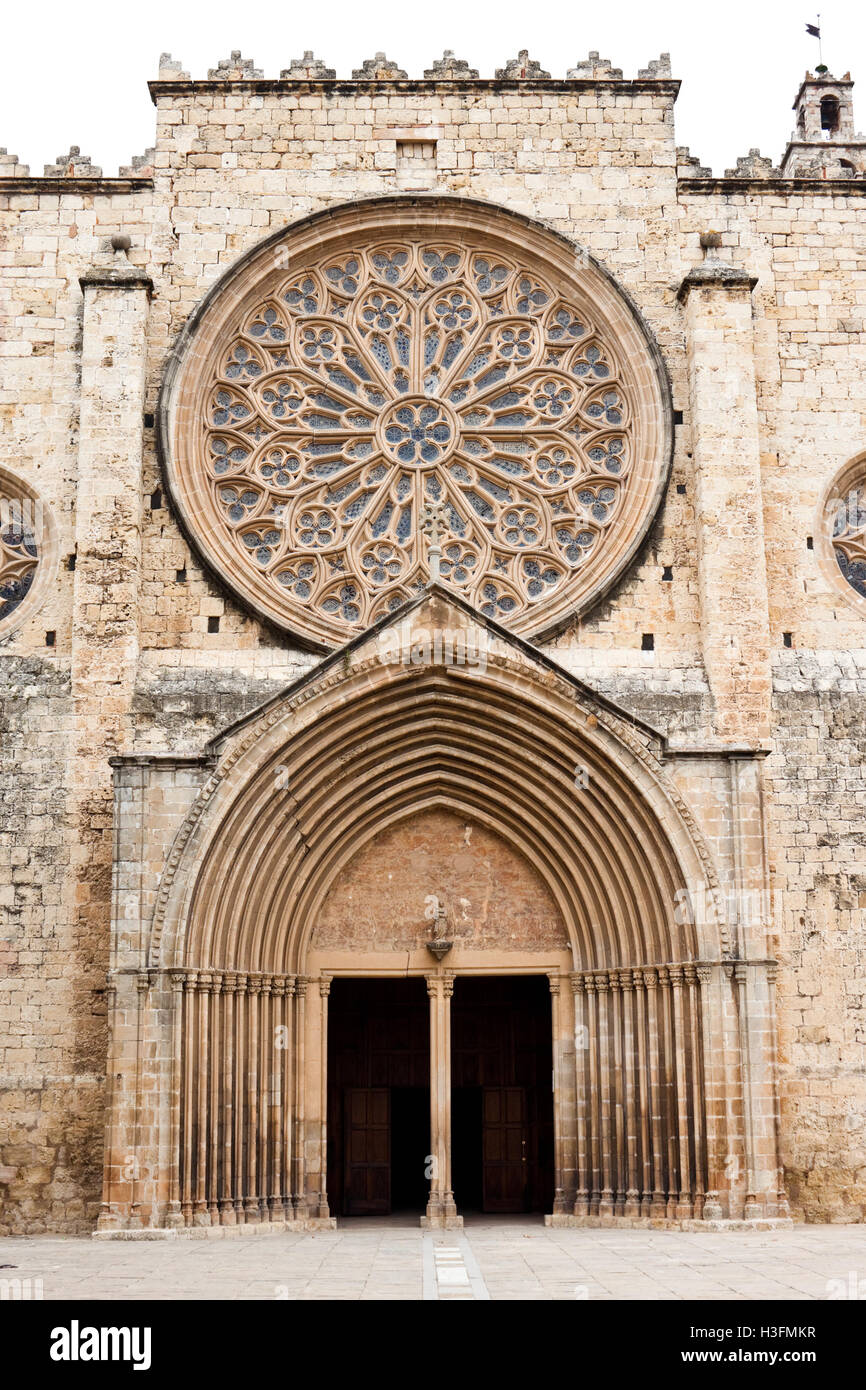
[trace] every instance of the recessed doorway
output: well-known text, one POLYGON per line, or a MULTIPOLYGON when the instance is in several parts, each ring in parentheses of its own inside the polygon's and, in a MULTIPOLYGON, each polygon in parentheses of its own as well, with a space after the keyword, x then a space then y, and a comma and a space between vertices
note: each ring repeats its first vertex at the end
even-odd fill
POLYGON ((332 1214, 347 1216, 379 1216, 399 1212, 424 1214, 429 1186, 430 1114, 429 1002, 424 978, 398 979, 335 979, 330 988, 328 1019, 328 1197, 332 1214))
POLYGON ((554 1165, 551 1004, 547 976, 456 978, 451 1011, 452 1083, 452 1178, 455 1201, 461 1213, 475 1211, 489 1213, 551 1212, 554 1193, 554 1165))

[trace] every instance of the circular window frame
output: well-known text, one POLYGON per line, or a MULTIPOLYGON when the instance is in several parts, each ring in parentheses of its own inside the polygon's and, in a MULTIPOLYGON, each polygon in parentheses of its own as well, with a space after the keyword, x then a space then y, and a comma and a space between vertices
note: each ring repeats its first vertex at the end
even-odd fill
POLYGON ((858 594, 841 572, 836 557, 832 533, 833 501, 844 497, 846 493, 859 484, 866 491, 866 449, 851 457, 836 473, 825 490, 819 504, 814 530, 816 551, 820 567, 832 590, 843 599, 862 619, 866 619, 866 597, 858 594))
POLYGON ((263 301, 276 284, 310 263, 351 250, 353 242, 390 241, 401 235, 476 243, 513 258, 517 247, 525 265, 550 278, 563 296, 572 285, 575 295, 588 304, 619 359, 628 364, 628 383, 634 414, 634 456, 630 472, 633 496, 619 529, 601 563, 587 566, 553 603, 523 610, 516 621, 505 624, 520 637, 536 642, 550 640, 600 602, 628 570, 655 518, 669 479, 674 443, 672 396, 668 374, 659 346, 635 304, 610 273, 585 250, 541 223, 490 204, 468 199, 412 196, 378 198, 326 210, 284 227, 253 247, 220 277, 187 320, 167 361, 158 403, 156 442, 166 493, 189 545, 215 580, 252 614, 309 649, 325 654, 357 636, 361 627, 337 631, 317 614, 308 623, 298 607, 280 606, 260 575, 232 560, 218 533, 200 520, 208 517, 209 500, 194 479, 204 400, 211 389, 209 369, 241 314, 248 312, 254 296, 263 301))
POLYGON ((46 500, 24 476, 4 464, 0 464, 0 492, 33 504, 38 508, 41 522, 38 555, 33 583, 25 596, 7 616, 0 619, 0 644, 4 644, 16 635, 39 611, 47 600, 57 570, 58 552, 57 530, 51 507, 46 500))

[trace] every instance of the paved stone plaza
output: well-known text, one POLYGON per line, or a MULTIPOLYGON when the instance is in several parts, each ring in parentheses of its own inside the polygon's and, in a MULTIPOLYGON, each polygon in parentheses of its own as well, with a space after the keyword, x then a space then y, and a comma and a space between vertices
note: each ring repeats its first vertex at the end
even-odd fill
POLYGON ((536 1218, 467 1218, 464 1232, 423 1233, 411 1218, 345 1220, 338 1230, 226 1240, 94 1241, 84 1238, 17 1238, 0 1241, 1 1278, 38 1281, 44 1300, 87 1299, 491 1300, 731 1299, 821 1300, 866 1287, 866 1231, 860 1226, 807 1225, 784 1231, 703 1234, 657 1231, 547 1229, 536 1218))

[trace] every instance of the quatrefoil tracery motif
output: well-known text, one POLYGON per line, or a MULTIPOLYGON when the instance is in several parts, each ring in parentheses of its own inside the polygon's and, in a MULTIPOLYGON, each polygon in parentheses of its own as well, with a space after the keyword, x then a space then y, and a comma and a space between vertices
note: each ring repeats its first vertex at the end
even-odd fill
POLYGON ((237 321, 235 334, 224 342, 201 422, 209 484, 226 541, 287 609, 315 615, 318 627, 338 643, 422 590, 427 578, 426 551, 419 525, 422 506, 432 500, 444 502, 443 577, 480 609, 511 624, 544 607, 602 552, 621 512, 632 465, 633 406, 612 346, 588 315, 536 272, 481 245, 473 249, 408 239, 354 248, 291 275, 237 321))

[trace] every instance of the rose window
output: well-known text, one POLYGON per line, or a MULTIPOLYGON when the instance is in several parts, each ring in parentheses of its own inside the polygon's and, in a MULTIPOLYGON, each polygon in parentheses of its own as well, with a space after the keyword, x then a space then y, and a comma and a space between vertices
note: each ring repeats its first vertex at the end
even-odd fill
POLYGON ((866 484, 850 488, 843 497, 836 499, 832 517, 832 542, 835 559, 841 574, 856 595, 866 599, 866 484))
POLYGON ((44 548, 42 504, 33 497, 8 489, 4 479, 0 476, 0 624, 4 630, 19 620, 21 607, 35 589, 44 548))
POLYGON ((311 238, 302 261, 293 253, 281 270, 263 262, 244 295, 235 295, 205 347, 190 358, 169 452, 169 488, 209 560, 263 615, 319 645, 334 646, 422 591, 428 580, 427 541, 419 527, 423 506, 437 503, 442 519, 440 578, 481 611, 533 636, 563 624, 612 578, 649 519, 666 467, 658 424, 648 432, 639 418, 658 383, 646 366, 647 348, 609 283, 593 270, 586 285, 529 250, 491 236, 439 237, 435 223, 389 239, 378 227, 365 232, 360 209, 357 233, 329 252, 327 238, 311 238), (592 276, 598 280, 602 303, 592 302, 592 276))

